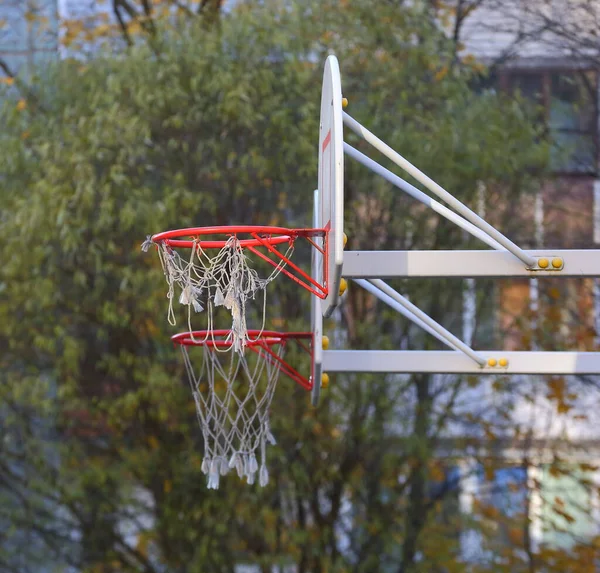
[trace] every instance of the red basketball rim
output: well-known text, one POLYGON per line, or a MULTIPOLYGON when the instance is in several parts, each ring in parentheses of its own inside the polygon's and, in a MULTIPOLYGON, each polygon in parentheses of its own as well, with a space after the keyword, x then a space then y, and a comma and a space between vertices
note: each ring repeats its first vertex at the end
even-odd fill
MULTIPOLYGON (((314 342, 312 332, 282 332, 266 330, 247 330, 251 340, 246 343, 246 347, 255 352, 262 355, 273 364, 277 366, 282 373, 286 375, 306 390, 312 390, 313 381, 307 378, 295 369, 273 350, 273 347, 279 344, 284 344, 289 340, 295 340, 298 346, 308 353, 313 361, 313 352, 310 345, 314 342), (307 345, 303 340, 310 341, 307 345)), ((184 332, 172 336, 172 341, 184 347, 189 346, 201 346, 214 349, 231 349, 233 341, 226 338, 231 334, 231 330, 217 330, 211 331, 205 330, 200 331, 184 332)))
MULTIPOLYGON (((232 347, 232 341, 226 338, 231 335, 231 331, 222 329, 211 331, 207 330, 187 332, 182 332, 171 337, 172 341, 183 346, 205 346, 221 348, 232 347)), ((278 331, 264 330, 248 330, 248 335, 250 339, 245 345, 250 347, 253 346, 266 344, 270 346, 283 343, 287 340, 292 339, 310 339, 313 333, 307 332, 297 332, 283 333, 278 331)))
POLYGON ((229 239, 213 240, 200 240, 200 237, 211 235, 224 235, 228 237, 242 235, 248 235, 252 238, 240 239, 239 243, 242 248, 281 244, 294 242, 300 236, 306 237, 325 236, 325 229, 293 229, 271 226, 249 226, 227 226, 197 227, 166 231, 153 236, 152 241, 157 244, 163 243, 171 247, 190 248, 197 246, 204 249, 213 248, 223 248, 229 239))

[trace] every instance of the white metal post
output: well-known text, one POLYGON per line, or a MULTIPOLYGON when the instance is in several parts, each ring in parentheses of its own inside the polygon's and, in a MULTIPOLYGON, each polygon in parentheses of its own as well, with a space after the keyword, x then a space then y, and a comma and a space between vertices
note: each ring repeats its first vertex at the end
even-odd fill
POLYGON ((374 285, 368 281, 363 279, 353 279, 357 284, 369 292, 400 314, 431 335, 444 344, 456 350, 458 350, 448 339, 443 337, 435 330, 412 313, 406 308, 397 302, 374 285))
POLYGON ((439 214, 491 247, 498 250, 506 250, 500 244, 483 231, 456 213, 430 197, 406 181, 396 175, 362 153, 348 144, 344 142, 344 150, 346 154, 385 179, 390 183, 439 214))
POLYGON ((344 123, 358 135, 362 137, 375 148, 408 173, 433 193, 452 207, 467 220, 489 235, 520 260, 528 267, 534 267, 538 261, 532 257, 461 202, 413 165, 367 129, 345 112, 343 112, 344 123))
POLYGON ((369 279, 369 282, 375 286, 401 305, 417 318, 439 334, 452 347, 459 350, 480 366, 486 365, 486 359, 481 356, 459 339, 396 291, 380 279, 369 279))

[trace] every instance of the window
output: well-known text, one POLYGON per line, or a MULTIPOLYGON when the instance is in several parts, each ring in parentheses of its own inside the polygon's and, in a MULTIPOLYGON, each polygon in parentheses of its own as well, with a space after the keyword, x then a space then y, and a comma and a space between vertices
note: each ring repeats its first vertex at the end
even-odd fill
POLYGON ((552 162, 555 171, 568 174, 593 174, 597 173, 598 147, 598 80, 596 72, 586 71, 558 70, 519 70, 504 72, 501 77, 502 85, 512 93, 519 93, 524 97, 539 106, 538 120, 546 126, 550 133, 552 144, 552 162))

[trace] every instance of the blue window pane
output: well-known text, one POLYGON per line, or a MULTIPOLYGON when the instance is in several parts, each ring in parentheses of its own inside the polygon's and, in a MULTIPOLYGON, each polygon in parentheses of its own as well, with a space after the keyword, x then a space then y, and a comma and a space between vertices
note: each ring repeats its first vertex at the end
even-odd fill
POLYGON ((566 131, 552 131, 552 163, 556 170, 572 173, 594 173, 596 170, 596 143, 593 135, 582 133, 566 131))
POLYGON ((492 506, 505 515, 509 517, 513 517, 525 511, 527 492, 527 469, 522 467, 509 467, 498 468, 493 471, 493 476, 491 481, 486 479, 483 467, 479 472, 479 480, 482 485, 482 501, 492 506))
POLYGON ((556 73, 551 75, 551 95, 549 115, 550 126, 552 129, 571 130, 592 133, 596 130, 596 108, 595 104, 596 94, 596 85, 594 76, 575 73, 556 73))
POLYGON ((526 503, 527 491, 527 473, 526 468, 516 467, 509 467, 496 470, 494 474, 494 490, 492 496, 492 504, 503 513, 508 516, 512 517, 524 512, 526 503))

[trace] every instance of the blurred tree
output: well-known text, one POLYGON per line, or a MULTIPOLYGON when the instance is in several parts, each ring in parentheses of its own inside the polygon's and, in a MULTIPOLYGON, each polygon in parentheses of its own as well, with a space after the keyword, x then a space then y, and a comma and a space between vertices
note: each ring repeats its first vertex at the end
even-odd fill
MULTIPOLYGON (((460 377, 336 376, 319 409, 311 409, 307 395, 282 378, 273 407, 273 425, 279 444, 271 453, 271 483, 262 491, 225 479, 217 492, 207 491, 201 470, 202 444, 180 362, 168 343, 163 277, 156 260, 138 249, 147 234, 170 228, 233 223, 307 225, 315 180, 321 62, 330 49, 339 54, 352 114, 471 205, 477 200, 478 181, 486 183, 486 208, 511 236, 526 238, 516 200, 533 189, 548 154, 522 107, 490 93, 474 94, 469 86, 477 67, 456 60, 456 49, 418 4, 411 8, 362 2, 269 2, 259 6, 240 3, 211 28, 185 11, 178 20, 170 11, 152 20, 152 42, 109 43, 109 49, 63 62, 35 85, 36 101, 7 92, 1 120, 5 127, 0 143, 1 214, 0 331, 2 362, 3 437, 0 470, 1 519, 12 525, 0 550, 0 568, 37 571, 40 554, 85 571, 232 571, 240 563, 258 564, 264 571, 293 563, 298 571, 468 571, 461 558, 456 480, 451 468, 467 448, 444 455, 442 438, 458 433, 492 443, 511 409, 514 386, 498 382, 495 410, 478 409, 468 402, 479 382, 460 377)), ((474 242, 356 165, 347 164, 347 224, 350 248, 474 248, 474 242)), ((351 288, 340 315, 328 326, 352 347, 434 346, 363 293, 351 288)), ((454 281, 396 284, 430 314, 452 328, 461 319, 462 283, 454 281)), ((309 295, 280 279, 270 294, 269 316, 290 329, 307 328, 309 295)), ((509 548, 516 554, 524 549, 521 537, 509 548)), ((481 294, 482 311, 489 312, 489 296, 481 294)), ((487 524, 470 524, 485 534, 487 524)))

